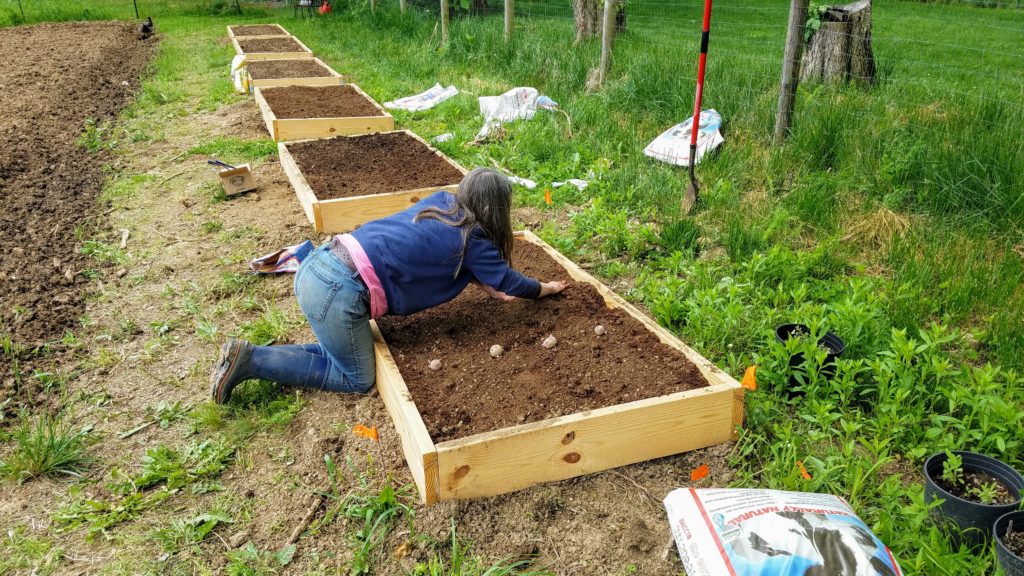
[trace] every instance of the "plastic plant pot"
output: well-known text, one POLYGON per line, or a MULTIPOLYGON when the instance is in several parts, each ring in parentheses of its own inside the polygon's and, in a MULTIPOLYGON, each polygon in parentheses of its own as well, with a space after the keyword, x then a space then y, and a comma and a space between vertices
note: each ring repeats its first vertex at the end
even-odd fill
MULTIPOLYGON (((829 351, 819 373, 828 380, 835 375, 835 360, 845 352, 845 343, 839 336, 830 331, 818 340, 818 345, 829 351)), ((777 341, 784 344, 787 340, 804 335, 808 335, 812 332, 809 327, 803 324, 791 323, 778 326, 775 331, 777 341)), ((797 353, 790 357, 789 364, 791 370, 802 365, 806 359, 804 353, 797 353)), ((790 387, 799 385, 799 383, 791 374, 789 381, 790 387)))
POLYGON ((1024 558, 1011 552, 1004 544, 1002 540, 1006 535, 1011 521, 1012 521, 1015 533, 1024 531, 1024 511, 1016 511, 1005 514, 997 519, 993 527, 993 534, 996 541, 996 548, 998 561, 1006 576, 1024 576, 1024 558))
POLYGON ((925 502, 930 503, 938 499, 944 500, 941 504, 932 510, 940 519, 953 524, 960 530, 960 534, 954 533, 951 538, 954 544, 963 544, 973 547, 986 544, 991 534, 996 519, 1018 509, 1024 489, 1024 477, 1010 466, 992 457, 967 451, 952 452, 961 457, 963 472, 983 472, 1002 482, 1016 499, 1013 503, 1001 505, 989 505, 971 501, 952 494, 943 489, 936 481, 942 477, 943 464, 948 458, 945 452, 935 454, 926 460, 924 465, 925 485, 925 502))

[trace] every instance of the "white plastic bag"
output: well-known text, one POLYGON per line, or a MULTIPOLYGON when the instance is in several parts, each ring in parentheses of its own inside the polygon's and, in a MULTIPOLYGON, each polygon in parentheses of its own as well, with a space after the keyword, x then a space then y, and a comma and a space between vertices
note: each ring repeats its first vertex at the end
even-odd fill
POLYGON ((400 98, 393 101, 383 103, 385 107, 391 109, 398 109, 415 112, 420 111, 427 110, 457 95, 459 92, 453 85, 445 88, 439 83, 438 83, 426 91, 412 96, 400 98))
POLYGON ((230 73, 234 86, 236 92, 241 93, 250 93, 249 77, 246 68, 246 59, 244 55, 236 55, 233 59, 231 64, 230 73))
POLYGON ((519 87, 508 91, 500 96, 479 97, 480 112, 485 118, 484 124, 475 139, 481 140, 487 137, 492 129, 504 122, 508 122, 519 119, 530 119, 535 115, 537 108, 537 101, 539 94, 537 89, 529 87, 519 87))
MULTIPOLYGON (((644 154, 661 161, 680 166, 689 166, 689 151, 693 117, 687 120, 672 127, 660 135, 644 149, 644 154)), ((722 118, 716 110, 712 109, 701 112, 698 130, 697 152, 694 164, 699 164, 705 154, 720 145, 724 140, 720 132, 722 118)))
POLYGON ((688 576, 796 576, 819 575, 868 576, 901 576, 902 572, 889 550, 866 526, 843 499, 832 495, 753 489, 676 489, 664 501, 673 535, 688 576))

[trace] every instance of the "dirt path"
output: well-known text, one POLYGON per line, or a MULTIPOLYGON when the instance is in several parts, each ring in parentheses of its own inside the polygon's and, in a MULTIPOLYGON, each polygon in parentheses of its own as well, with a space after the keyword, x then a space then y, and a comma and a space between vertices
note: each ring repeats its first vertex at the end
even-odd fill
MULTIPOLYGON (((0 335, 8 335, 19 348, 35 349, 64 335, 66 330, 75 328, 84 312, 83 293, 90 281, 84 273, 90 264, 75 233, 96 211, 95 200, 103 182, 104 155, 90 152, 76 142, 90 120, 98 128, 127 103, 138 86, 140 74, 151 56, 155 41, 139 42, 131 25, 114 23, 75 23, 0 29, 0 53, 19 57, 6 59, 0 70, 0 93, 4 94, 0 114, 0 235, 0 313, 0 335)), ((29 386, 16 390, 17 385, 32 382, 19 376, 42 367, 43 360, 24 352, 0 356, 1 397, 18 399, 6 406, 8 413, 37 393, 29 386)), ((61 356, 59 344, 51 350, 61 356)))

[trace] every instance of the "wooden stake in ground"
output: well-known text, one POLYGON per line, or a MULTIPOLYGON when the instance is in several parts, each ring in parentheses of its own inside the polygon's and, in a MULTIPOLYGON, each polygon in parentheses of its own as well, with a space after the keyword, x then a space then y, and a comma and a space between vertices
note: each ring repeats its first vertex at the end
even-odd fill
POLYGON ((399 0, 400 10, 400 11, 403 15, 406 12, 407 8, 407 0, 399 0))
POLYGON ((448 38, 449 16, 449 7, 448 0, 440 0, 441 20, 441 45, 443 46, 447 45, 448 38))
POLYGON ((805 25, 807 17, 809 0, 791 0, 791 4, 781 81, 781 87, 774 133, 774 137, 777 142, 785 138, 789 130, 795 102, 795 96, 799 80, 805 25))
POLYGON ((801 82, 813 80, 846 82, 850 81, 865 84, 873 84, 876 72, 871 42, 871 0, 860 0, 851 4, 822 8, 820 13, 812 14, 810 19, 820 18, 818 27, 809 40, 800 73, 801 82))
POLYGON ((510 43, 512 34, 514 17, 514 0, 505 0, 504 7, 504 42, 508 44, 510 43))

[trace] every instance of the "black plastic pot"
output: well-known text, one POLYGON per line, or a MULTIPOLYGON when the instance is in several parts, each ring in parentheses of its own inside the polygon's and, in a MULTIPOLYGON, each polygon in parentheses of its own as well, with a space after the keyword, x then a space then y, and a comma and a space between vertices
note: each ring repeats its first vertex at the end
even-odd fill
POLYGON ((1007 576, 1024 576, 1024 558, 1013 553, 1005 547, 1001 540, 1006 535, 1011 519, 1014 526, 1014 532, 1020 532, 1024 531, 1024 511, 1016 511, 1005 514, 997 519, 993 527, 993 532, 996 542, 997 557, 1000 565, 1007 576))
MULTIPOLYGON (((835 374, 835 360, 845 352, 845 344, 839 336, 832 332, 827 332, 818 342, 819 346, 826 348, 829 352, 819 372, 823 376, 828 379, 832 378, 835 374)), ((792 323, 778 326, 775 331, 777 341, 784 344, 788 339, 811 333, 810 328, 802 324, 792 323)), ((803 353, 797 353, 790 357, 789 364, 791 370, 800 366, 806 361, 803 353)), ((790 386, 796 386, 800 383, 791 375, 789 381, 790 386)))
POLYGON ((961 533, 952 535, 953 543, 974 546, 986 544, 991 535, 994 522, 1001 516, 1018 509, 1024 487, 1024 477, 1008 465, 992 457, 966 451, 953 452, 962 458, 964 471, 983 472, 1004 483, 1015 497, 1015 503, 1003 505, 988 505, 970 501, 951 494, 940 487, 935 480, 942 478, 943 464, 948 458, 945 452, 933 455, 924 463, 925 483, 925 502, 930 503, 938 498, 944 501, 933 510, 941 520, 955 524, 961 533))

